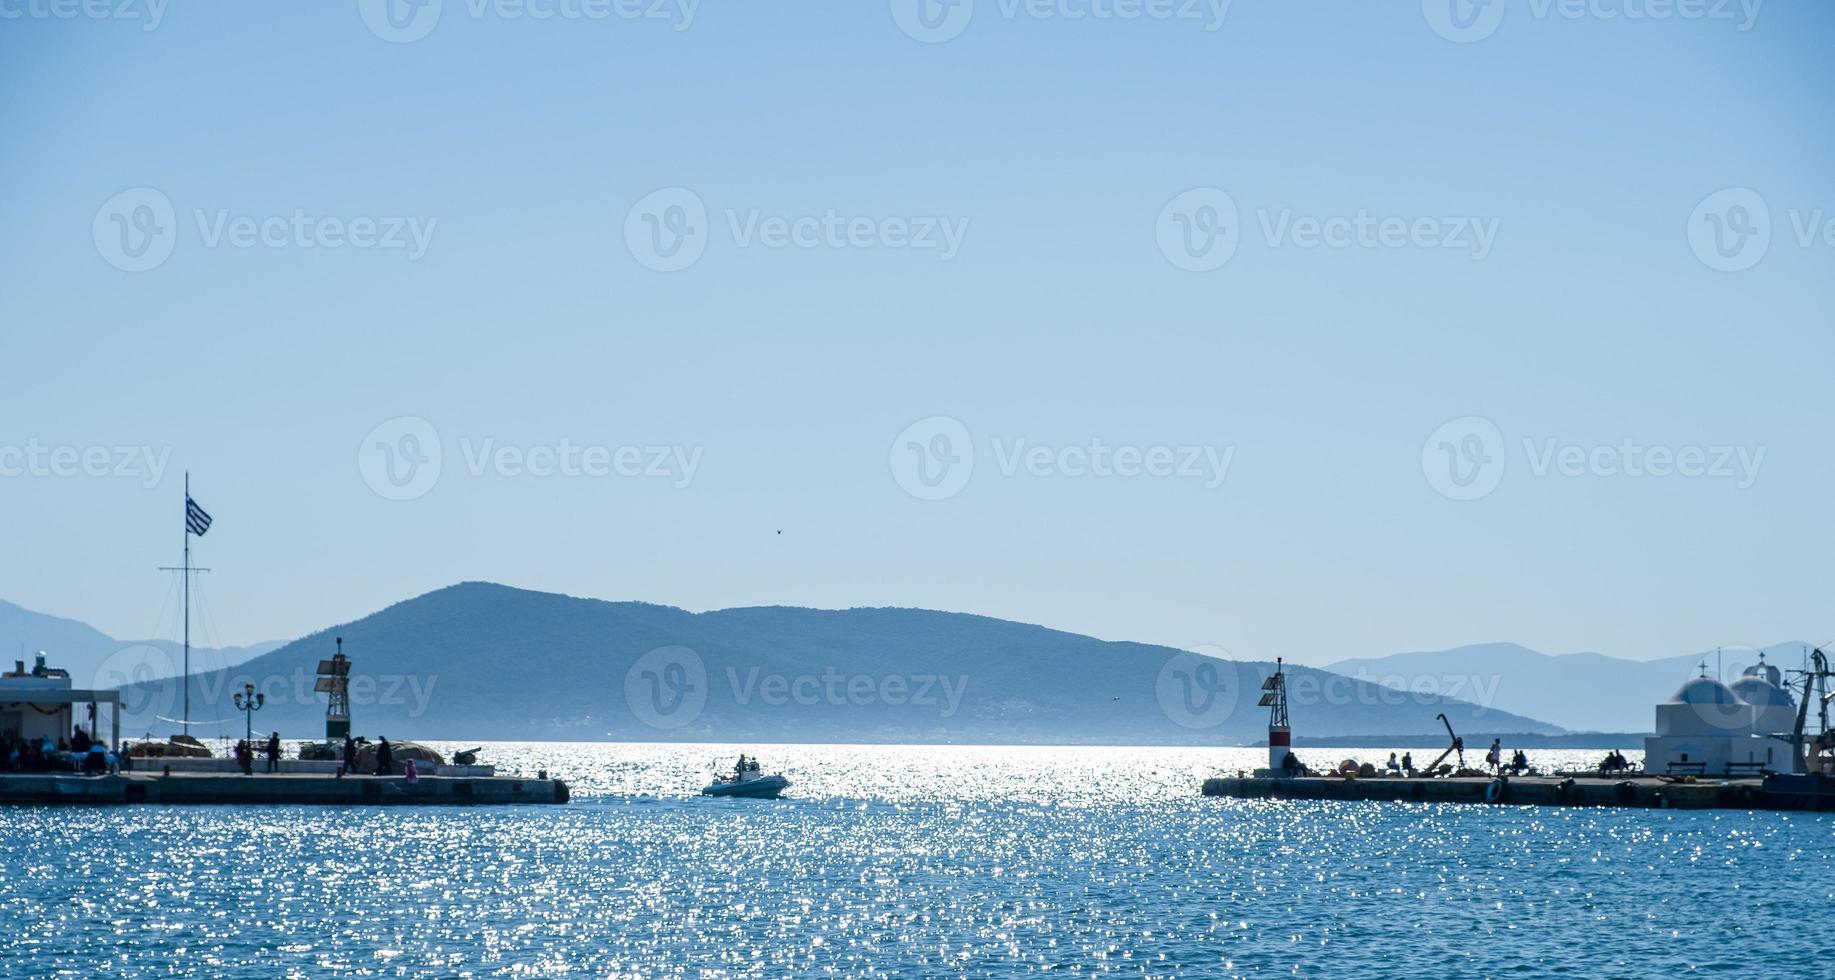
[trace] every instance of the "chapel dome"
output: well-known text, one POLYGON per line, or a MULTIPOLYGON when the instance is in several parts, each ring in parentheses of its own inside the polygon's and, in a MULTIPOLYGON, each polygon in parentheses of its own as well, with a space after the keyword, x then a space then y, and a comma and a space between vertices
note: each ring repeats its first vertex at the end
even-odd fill
POLYGON ((1702 705, 1738 705, 1741 700, 1729 687, 1717 680, 1706 677, 1697 677, 1689 680, 1677 690, 1668 703, 1673 704, 1702 705))
POLYGON ((1794 702, 1789 692, 1776 684, 1768 681, 1761 676, 1747 675, 1737 680, 1730 686, 1730 690, 1741 699, 1751 704, 1762 706, 1775 706, 1794 707, 1794 702))

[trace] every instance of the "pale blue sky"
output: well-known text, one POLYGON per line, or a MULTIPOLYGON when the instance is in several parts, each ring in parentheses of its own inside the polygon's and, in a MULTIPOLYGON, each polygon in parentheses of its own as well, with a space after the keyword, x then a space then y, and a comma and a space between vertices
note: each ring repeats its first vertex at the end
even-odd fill
POLYGON ((1493 35, 1461 44, 1437 34, 1420 4, 1236 2, 1216 32, 1199 19, 1042 18, 996 0, 978 0, 960 37, 925 44, 902 33, 886 1, 823 5, 705 0, 689 24, 516 15, 518 8, 445 0, 431 34, 404 44, 379 38, 354 2, 171 6, 157 21, 0 19, 0 201, 0 448, 130 446, 170 453, 164 478, 59 475, 1 450, 0 597, 133 637, 153 629, 180 541, 180 470, 218 523, 199 545, 221 643, 290 637, 462 579, 679 605, 912 605, 985 613, 1099 635, 1314 662, 1491 640, 1640 657, 1830 635, 1833 244, 1800 245, 1792 224, 1835 215, 1828 4, 1770 2, 1755 18, 1613 19, 1510 0, 1493 35), (1230 459, 1224 478, 1003 473, 1017 442, 1046 446, 1209 447, 1230 459), (679 447, 693 479, 469 472, 467 453, 498 446, 679 447), (967 221, 958 249, 766 246, 741 234, 756 216, 967 221), (1623 445, 1764 451, 1754 474, 1659 477, 1535 471, 1545 447, 1623 445), (1468 217, 1496 231, 1489 248, 1303 247, 1262 225, 1364 213, 1450 230, 1468 217), (1423 445, 1443 423, 1472 415, 1494 422, 1505 449, 1501 483, 1479 500, 1449 500, 1423 470, 1423 445), (1237 251, 1213 271, 1185 271, 1155 243, 1163 206, 1190 188, 1217 188, 1238 208, 1237 251), (1688 237, 1697 205, 1723 187, 1755 190, 1770 211, 1772 242, 1749 270, 1711 269, 1688 237), (973 475, 947 500, 919 500, 901 486, 893 444, 909 424, 940 415, 957 420, 974 445, 973 475), (440 480, 412 501, 384 500, 359 464, 373 428, 403 415, 431 422, 442 450, 440 480), (676 186, 706 207, 704 255, 679 272, 654 272, 625 242, 634 204, 676 186), (293 216, 414 221, 426 248, 308 247, 286 229, 271 246, 236 247, 225 219, 293 216), (111 265, 114 195, 144 186, 171 202, 170 255, 146 272, 111 265))

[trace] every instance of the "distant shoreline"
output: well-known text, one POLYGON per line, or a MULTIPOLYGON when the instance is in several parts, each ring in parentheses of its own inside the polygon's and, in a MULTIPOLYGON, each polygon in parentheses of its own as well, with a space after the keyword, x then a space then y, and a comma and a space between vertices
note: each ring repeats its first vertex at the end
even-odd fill
MULTIPOLYGON (((421 734, 406 731, 390 734, 413 741, 464 744, 525 742, 529 743, 635 745, 663 747, 703 745, 744 746, 878 746, 1020 748, 1243 749, 1266 749, 1266 742, 1188 742, 1091 740, 1004 740, 840 737, 836 738, 735 737, 696 739, 662 739, 635 737, 560 738, 529 735, 476 734, 458 737, 435 733, 421 734)), ((1495 737, 1508 748, 1543 749, 1641 749, 1646 733, 1571 733, 1560 735, 1520 733, 1475 732, 1462 735, 1467 751, 1483 752, 1495 737)), ((1446 748, 1447 740, 1443 735, 1363 735, 1294 737, 1295 748, 1432 749, 1446 748)), ((287 741, 299 740, 283 734, 287 741)))

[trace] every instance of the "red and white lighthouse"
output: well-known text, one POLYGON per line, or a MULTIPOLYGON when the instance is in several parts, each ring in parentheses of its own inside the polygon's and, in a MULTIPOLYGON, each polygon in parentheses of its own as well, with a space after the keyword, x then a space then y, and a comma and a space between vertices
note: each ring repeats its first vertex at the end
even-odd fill
POLYGON ((1291 749, 1291 737, 1283 663, 1282 658, 1277 658, 1277 671, 1265 680, 1262 686, 1263 693, 1257 705, 1271 708, 1268 737, 1269 757, 1268 768, 1278 775, 1287 773, 1286 761, 1291 749))

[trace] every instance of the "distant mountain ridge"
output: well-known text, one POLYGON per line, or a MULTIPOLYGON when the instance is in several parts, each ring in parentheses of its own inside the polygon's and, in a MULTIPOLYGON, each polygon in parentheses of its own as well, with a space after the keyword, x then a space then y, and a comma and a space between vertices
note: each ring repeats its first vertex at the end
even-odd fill
MULTIPOLYGON (((31 610, 0 600, 0 659, 9 670, 15 661, 24 661, 29 668, 37 652, 45 651, 50 665, 68 670, 76 687, 113 687, 132 680, 173 676, 182 672, 182 643, 169 640, 117 640, 82 622, 31 610)), ((286 641, 272 641, 253 645, 216 648, 192 647, 193 671, 241 663, 280 648, 286 641)))
MULTIPOLYGON (((1757 660, 1757 650, 1747 647, 1693 653, 1648 661, 1633 661, 1591 652, 1549 655, 1512 643, 1485 643, 1437 651, 1406 652, 1381 657, 1348 659, 1328 665, 1328 670, 1381 683, 1431 689, 1511 712, 1528 714, 1576 732, 1645 732, 1654 726, 1654 705, 1667 699, 1705 663, 1711 675, 1724 668, 1728 680, 1757 660)), ((1767 661, 1785 670, 1799 665, 1805 644, 1787 641, 1762 648, 1767 661)))
MULTIPOLYGON (((243 721, 229 697, 245 683, 256 683, 268 697, 253 726, 309 738, 323 731, 324 699, 311 691, 315 668, 341 636, 352 663, 353 729, 369 736, 480 739, 1187 744, 1250 744, 1266 736, 1267 710, 1255 704, 1271 664, 1222 661, 1164 647, 1116 642, 982 616, 904 608, 815 609, 759 606, 695 613, 668 606, 578 598, 474 582, 437 590, 286 645, 232 670, 207 672, 191 679, 194 732, 239 731, 243 721)), ((1463 731, 1558 733, 1556 725, 1447 698, 1409 698, 1317 669, 1289 666, 1296 729, 1315 735, 1428 734, 1443 730, 1434 716, 1445 711, 1463 731)), ((123 691, 131 731, 171 729, 155 719, 173 716, 180 685, 167 681, 131 685, 123 691)))

